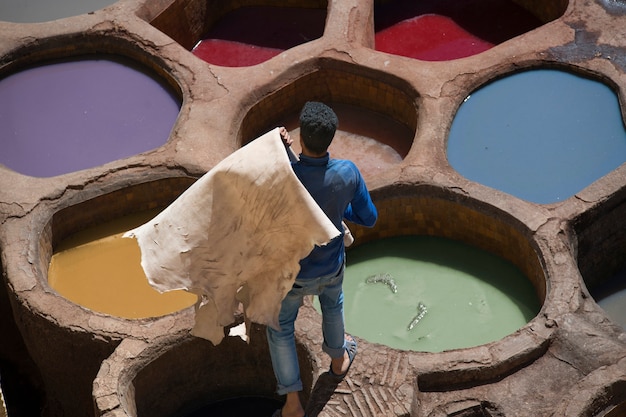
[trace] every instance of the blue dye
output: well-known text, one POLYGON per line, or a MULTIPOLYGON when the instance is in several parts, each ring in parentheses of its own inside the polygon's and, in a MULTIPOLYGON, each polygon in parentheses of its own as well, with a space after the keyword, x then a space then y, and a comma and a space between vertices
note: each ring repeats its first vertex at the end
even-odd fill
POLYGON ((451 126, 447 149, 448 159, 452 167, 468 179, 508 193, 531 202, 546 204, 565 200, 626 162, 626 133, 616 94, 605 84, 561 70, 541 69, 521 72, 492 82, 471 94, 460 107, 451 126))

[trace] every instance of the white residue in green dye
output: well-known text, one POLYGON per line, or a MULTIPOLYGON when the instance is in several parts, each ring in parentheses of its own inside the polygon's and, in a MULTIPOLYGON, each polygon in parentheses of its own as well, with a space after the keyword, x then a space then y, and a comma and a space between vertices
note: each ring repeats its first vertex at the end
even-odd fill
POLYGON ((500 339, 522 327, 539 312, 540 305, 532 285, 519 269, 507 261, 482 250, 449 239, 424 236, 405 236, 370 242, 350 250, 347 255, 348 261, 344 281, 344 308, 346 331, 371 342, 383 344, 396 349, 435 352, 479 345, 500 339), (398 292, 392 292, 388 286, 367 284, 367 277, 372 277, 372 271, 385 271, 393 280, 398 292), (424 310, 418 310, 421 302, 424 310))
POLYGON ((376 283, 381 283, 386 285, 393 293, 397 293, 398 289, 394 279, 390 274, 386 273, 379 274, 373 275, 367 278, 365 282, 369 284, 376 283))
POLYGON ((425 305, 423 303, 419 302, 417 307, 418 313, 411 321, 409 325, 408 324, 408 329, 409 331, 413 329, 422 319, 426 314, 427 313, 427 309, 425 305))

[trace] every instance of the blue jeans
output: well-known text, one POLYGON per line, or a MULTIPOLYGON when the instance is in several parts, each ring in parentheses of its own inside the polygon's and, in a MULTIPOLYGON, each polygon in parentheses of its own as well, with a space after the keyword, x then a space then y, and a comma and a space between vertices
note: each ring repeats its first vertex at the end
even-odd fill
POLYGON ((311 279, 296 280, 292 288, 282 302, 279 317, 280 330, 276 330, 270 327, 266 328, 270 354, 275 375, 278 383, 277 392, 280 395, 303 389, 300 373, 295 341, 294 324, 305 295, 318 295, 322 311, 322 331, 324 340, 322 348, 331 358, 336 358, 344 355, 345 349, 343 304, 343 292, 342 287, 344 272, 343 264, 339 270, 329 275, 311 279))

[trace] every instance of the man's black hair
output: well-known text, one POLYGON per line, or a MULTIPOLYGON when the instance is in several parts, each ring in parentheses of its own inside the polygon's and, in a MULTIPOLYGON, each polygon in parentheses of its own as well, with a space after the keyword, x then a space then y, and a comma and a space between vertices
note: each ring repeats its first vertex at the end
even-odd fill
POLYGON ((317 154, 321 154, 327 151, 334 137, 338 124, 338 118, 332 109, 328 106, 320 102, 307 102, 303 107, 300 116, 300 134, 306 148, 317 154))

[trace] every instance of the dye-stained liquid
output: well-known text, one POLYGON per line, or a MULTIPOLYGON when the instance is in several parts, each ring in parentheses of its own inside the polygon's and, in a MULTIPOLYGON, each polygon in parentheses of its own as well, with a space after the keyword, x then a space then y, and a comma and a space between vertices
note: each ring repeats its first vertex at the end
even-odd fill
POLYGON ((447 147, 447 156, 452 167, 467 178, 531 202, 545 204, 557 202, 567 199, 626 162, 626 133, 617 96, 606 84, 568 72, 554 69, 538 69, 521 72, 493 81, 471 94, 460 107, 451 125, 447 147))
POLYGON ((610 409, 605 416, 606 417, 620 417, 626 415, 626 402, 623 402, 619 404, 610 409))
POLYGON ((17 172, 34 177, 50 177, 93 167, 154 149, 166 143, 180 111, 180 102, 169 85, 128 60, 119 57, 104 56, 96 58, 60 61, 26 69, 0 80, 0 163, 17 172))
POLYGON ((465 30, 448 17, 437 15, 424 15, 405 20, 376 33, 375 38, 376 50, 396 55, 404 56, 429 61, 442 61, 456 59, 477 54, 490 49, 494 45, 475 36, 465 30))
POLYGON ((465 0, 461 2, 454 0, 427 0, 423 1, 403 0, 380 3, 375 9, 375 49, 384 52, 429 61, 443 61, 466 57, 483 52, 500 43, 540 26, 541 22, 527 10, 512 1, 502 0, 465 0))
MULTIPOLYGON (((415 132, 406 126, 397 122, 386 116, 360 107, 339 103, 326 103, 334 110, 339 120, 339 127, 329 148, 330 157, 341 159, 348 159, 354 162, 359 168, 366 180, 373 178, 400 163, 410 150, 415 132)), ((298 115, 293 115, 281 121, 289 131, 293 140, 292 149, 298 155, 301 151, 299 139, 298 115)))
POLYGON ((275 56, 288 49, 321 37, 325 28, 326 9, 275 7, 242 7, 232 11, 216 22, 207 34, 192 48, 192 53, 203 60, 212 64, 229 67, 241 67, 259 64, 275 56))
POLYGON ((136 239, 122 237, 123 233, 151 219, 157 213, 150 211, 120 218, 82 231, 61 242, 52 257, 48 272, 48 281, 50 286, 65 298, 91 310, 119 317, 134 319, 161 316, 181 310, 194 304, 198 297, 183 290, 160 293, 150 286, 140 264, 141 254, 136 239))
POLYGON ((450 239, 425 236, 403 236, 369 242, 349 250, 347 254, 347 266, 344 279, 344 308, 347 333, 397 349, 432 352, 475 346, 498 340, 525 325, 540 311, 540 305, 532 285, 522 272, 509 262, 482 250, 450 239))
POLYGON ((0 20, 18 23, 32 23, 50 21, 72 16, 93 12, 111 5, 118 0, 2 0, 0 3, 0 20))
POLYGON ((624 268, 605 283, 595 288, 591 289, 591 294, 594 298, 599 306, 603 308, 609 317, 614 321, 620 325, 626 330, 626 268, 624 268))
POLYGON ((240 397, 220 401, 201 407, 194 411, 181 417, 220 417, 243 416, 270 416, 278 409, 282 407, 283 403, 274 399, 259 397, 240 397))

